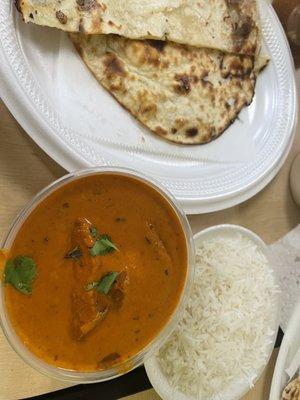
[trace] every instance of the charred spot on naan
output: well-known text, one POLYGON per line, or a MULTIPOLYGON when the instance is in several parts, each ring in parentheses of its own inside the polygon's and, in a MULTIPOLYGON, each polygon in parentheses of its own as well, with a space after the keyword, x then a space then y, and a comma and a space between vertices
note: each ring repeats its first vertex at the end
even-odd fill
POLYGON ((158 67, 160 63, 160 55, 158 49, 153 46, 149 44, 149 41, 145 42, 139 41, 140 47, 140 54, 139 61, 140 59, 140 64, 147 64, 152 65, 156 67, 158 67))
POLYGON ((127 74, 124 68, 124 63, 116 54, 111 52, 107 52, 104 57, 102 62, 105 68, 105 75, 109 78, 114 75, 118 75, 124 77, 127 75, 127 74))
POLYGON ((181 74, 175 74, 174 78, 176 83, 173 87, 175 92, 181 95, 186 95, 190 93, 192 89, 193 85, 197 84, 201 78, 200 76, 200 78, 196 75, 192 73, 188 74, 187 73, 183 73, 181 74))
POLYGON ((240 24, 238 24, 237 28, 235 31, 235 35, 242 38, 247 38, 251 32, 254 24, 252 19, 248 17, 247 17, 243 19, 240 24))
POLYGON ((142 119, 146 122, 147 120, 155 115, 157 111, 156 99, 154 95, 150 92, 144 89, 142 89, 137 92, 137 97, 138 111, 141 115, 142 119))
POLYGON ((176 74, 175 77, 175 81, 179 82, 174 86, 174 88, 175 92, 181 95, 184 95, 188 94, 191 90, 191 81, 190 77, 185 74, 176 74))
POLYGON ((250 76, 253 70, 254 64, 253 57, 249 56, 226 55, 222 59, 220 69, 221 67, 221 73, 222 77, 226 79, 229 77, 239 77, 241 78, 246 76, 250 76))
POLYGON ((66 24, 68 20, 67 16, 60 10, 59 10, 57 11, 56 12, 56 17, 59 21, 62 24, 66 24))
MULTIPOLYGON (((118 94, 122 94, 126 93, 126 89, 127 90, 123 80, 119 77, 116 77, 119 79, 115 79, 114 82, 110 82, 108 86, 108 89, 113 93, 118 94)), ((125 108, 126 110, 126 107, 125 108)))
POLYGON ((157 126, 154 130, 154 132, 160 136, 166 136, 168 132, 163 128, 159 126, 157 126))
MULTIPOLYGON (((199 126, 198 128, 194 127, 189 128, 184 131, 185 136, 185 140, 180 134, 178 137, 176 141, 176 143, 188 145, 191 145, 197 143, 202 145, 205 144, 209 143, 219 137, 222 132, 217 131, 216 129, 205 124, 201 122, 199 122, 199 126)), ((172 134, 176 135, 177 131, 172 134)))
POLYGON ((103 6, 96 0, 76 0, 77 6, 79 11, 85 11, 87 12, 97 8, 102 8, 103 6))
POLYGON ((182 117, 178 117, 180 118, 176 118, 174 122, 174 125, 177 130, 179 130, 185 126, 187 122, 188 121, 184 118, 182 117))
POLYGON ((141 114, 146 120, 151 117, 155 115, 157 111, 157 107, 155 103, 146 103, 141 105, 139 110, 141 114))
POLYGON ((167 43, 166 41, 156 40, 149 40, 146 42, 148 42, 150 46, 154 47, 157 51, 162 52, 163 52, 164 49, 167 43))
POLYGON ((185 131, 186 135, 186 136, 191 137, 193 137, 199 134, 197 133, 199 132, 197 127, 191 127, 193 128, 189 128, 185 131))
POLYGON ((254 55, 256 52, 258 45, 259 32, 256 20, 257 16, 256 2, 245 0, 227 0, 228 10, 230 17, 232 25, 232 36, 234 44, 234 52, 239 53, 241 52, 245 54, 254 55))
POLYGON ((113 21, 111 20, 109 20, 108 23, 109 26, 117 28, 119 31, 122 27, 121 23, 120 25, 119 25, 113 21))
POLYGON ((129 62, 133 65, 139 68, 145 66, 149 66, 157 68, 160 66, 161 60, 161 52, 156 49, 152 44, 149 43, 153 41, 132 40, 126 39, 124 42, 124 53, 129 62))

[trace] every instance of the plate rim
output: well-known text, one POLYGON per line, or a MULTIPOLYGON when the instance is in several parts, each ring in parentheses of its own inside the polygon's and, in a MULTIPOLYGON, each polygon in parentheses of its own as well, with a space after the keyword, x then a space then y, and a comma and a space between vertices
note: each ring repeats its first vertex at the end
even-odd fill
MULTIPOLYGON (((81 168, 96 165, 80 154, 65 141, 61 139, 51 126, 42 118, 34 108, 20 86, 9 84, 13 78, 13 71, 4 62, 0 62, 0 68, 1 72, 0 79, 0 95, 8 108, 16 119, 34 141, 52 158, 66 169, 70 171, 81 168), (41 136, 40 131, 47 132, 41 136)), ((289 53, 290 59, 286 61, 293 72, 293 76, 291 76, 291 104, 292 112, 289 119, 289 132, 288 141, 283 148, 282 153, 259 178, 252 181, 251 183, 232 193, 217 195, 211 197, 193 199, 173 193, 187 214, 194 214, 210 212, 228 208, 238 204, 248 199, 256 194, 271 181, 280 169, 287 157, 294 139, 297 116, 297 96, 293 62, 290 49, 284 31, 272 6, 264 1, 264 7, 274 17, 277 22, 276 29, 279 29, 283 40, 286 46, 285 50, 289 53)), ((0 38, 0 60, 6 57, 2 48, 0 38)), ((102 165, 106 165, 110 163, 105 160, 102 165)))

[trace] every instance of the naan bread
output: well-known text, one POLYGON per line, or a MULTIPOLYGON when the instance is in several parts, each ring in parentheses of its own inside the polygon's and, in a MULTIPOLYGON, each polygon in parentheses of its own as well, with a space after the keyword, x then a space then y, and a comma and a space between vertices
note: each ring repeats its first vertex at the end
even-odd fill
POLYGON ((133 39, 154 39, 167 40, 199 47, 205 47, 217 49, 227 52, 252 55, 257 54, 259 38, 258 17, 256 0, 128 0, 124 1, 120 0, 16 0, 18 8, 23 15, 24 21, 57 28, 71 32, 81 32, 91 34, 116 34, 133 39))
POLYGON ((300 377, 298 377, 298 378, 290 382, 284 390, 282 396, 282 400, 300 400, 300 377))
POLYGON ((70 34, 70 37, 84 61, 99 82, 135 117, 152 131, 168 140, 179 143, 190 144, 206 143, 218 137, 235 119, 242 108, 250 103, 253 99, 256 76, 254 65, 254 57, 250 56, 226 54, 216 50, 196 48, 167 42, 147 40, 143 41, 126 39, 115 35, 96 35, 70 34))

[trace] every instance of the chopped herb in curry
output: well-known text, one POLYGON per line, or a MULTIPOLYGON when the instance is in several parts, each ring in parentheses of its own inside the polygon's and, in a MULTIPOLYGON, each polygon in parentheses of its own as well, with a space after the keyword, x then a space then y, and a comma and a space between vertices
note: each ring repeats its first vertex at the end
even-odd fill
POLYGON ((119 217, 115 218, 115 221, 118 222, 125 222, 126 220, 126 218, 122 217, 119 217))
POLYGON ((73 249, 68 252, 65 256, 65 258, 69 259, 78 260, 82 257, 82 253, 79 246, 75 246, 73 249))
POLYGON ((36 269, 36 264, 31 257, 19 255, 13 259, 9 259, 6 263, 4 273, 4 282, 12 285, 16 289, 22 293, 29 296, 32 292, 32 288, 31 286, 37 274, 36 269))
POLYGON ((112 272, 105 274, 99 281, 95 281, 88 284, 85 288, 88 291, 95 289, 99 292, 107 295, 110 290, 118 275, 118 272, 112 272))
POLYGON ((93 246, 90 250, 90 255, 94 257, 98 255, 102 256, 114 251, 118 250, 117 246, 112 242, 110 236, 103 234, 98 237, 93 246))

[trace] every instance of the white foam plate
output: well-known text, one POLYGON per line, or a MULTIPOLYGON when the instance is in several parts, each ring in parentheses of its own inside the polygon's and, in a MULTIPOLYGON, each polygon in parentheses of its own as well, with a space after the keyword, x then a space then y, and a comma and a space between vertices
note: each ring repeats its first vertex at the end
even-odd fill
MULTIPOLYGON (((228 224, 222 224, 205 229, 194 235, 195 246, 202 241, 208 240, 219 237, 234 237, 238 235, 244 236, 257 246, 258 250, 264 254, 269 262, 270 269, 274 262, 272 255, 263 240, 253 232, 241 226, 228 224)), ((148 377, 153 387, 163 400, 198 400, 198 397, 189 396, 173 388, 162 371, 157 357, 153 355, 145 361, 145 366, 148 377)), ((217 393, 214 397, 205 399, 206 400, 240 400, 251 388, 247 379, 241 379, 236 381, 221 393, 217 393)), ((275 300, 272 326, 269 327, 272 334, 270 341, 266 350, 267 357, 265 365, 253 372, 253 385, 259 378, 268 362, 273 350, 279 326, 279 293, 275 300)), ((278 281, 273 270, 275 281, 278 281)))
POLYGON ((295 308, 285 333, 276 362, 272 383, 271 388, 269 400, 280 400, 283 390, 287 384, 289 377, 285 371, 290 365, 300 346, 300 300, 298 304, 295 308))
POLYGON ((0 95, 17 120, 35 141, 53 158, 68 170, 97 165, 113 165, 130 167, 155 178, 167 187, 179 201, 187 213, 197 213, 218 210, 235 205, 251 197, 265 186, 275 175, 283 164, 291 145, 296 114, 296 96, 293 65, 288 45, 281 26, 271 6, 264 1, 260 1, 264 43, 271 57, 271 62, 258 78, 255 96, 251 105, 241 112, 239 118, 221 137, 209 144, 201 146, 181 146, 163 141, 144 128, 121 107, 94 79, 70 43, 66 34, 57 30, 23 23, 11 0, 0 0, 0 95))

